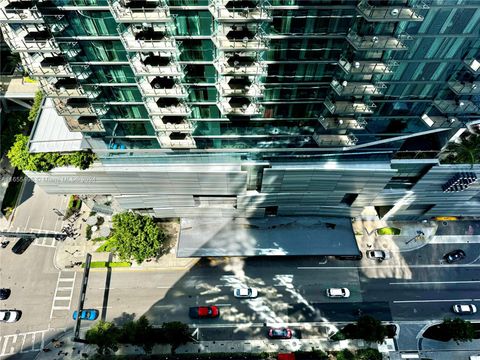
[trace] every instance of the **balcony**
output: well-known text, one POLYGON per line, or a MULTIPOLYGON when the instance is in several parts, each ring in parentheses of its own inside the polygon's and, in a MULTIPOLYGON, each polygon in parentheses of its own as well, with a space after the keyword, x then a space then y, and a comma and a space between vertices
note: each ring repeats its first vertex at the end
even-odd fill
POLYGON ((434 100, 433 104, 437 109, 443 113, 448 114, 456 114, 479 113, 480 109, 472 102, 467 100, 434 100))
POLYGON ((41 78, 40 83, 43 91, 48 97, 71 98, 85 98, 88 96, 83 89, 78 83, 76 79, 70 78, 57 79, 53 77, 49 78, 41 78))
POLYGON ((357 11, 367 20, 373 22, 384 22, 407 21, 422 21, 425 19, 413 7, 389 6, 373 6, 369 4, 368 0, 361 0, 357 7, 357 11))
POLYGON ((62 53, 66 58, 71 60, 75 58, 76 56, 82 52, 82 48, 80 46, 78 42, 63 42, 59 44, 62 53))
POLYGON ((168 35, 166 27, 155 26, 155 31, 150 27, 140 31, 131 27, 119 35, 123 44, 128 51, 145 52, 150 52, 159 51, 168 54, 178 54, 179 50, 176 42, 174 38, 168 35))
POLYGON ((395 71, 395 67, 398 66, 398 62, 394 61, 383 62, 367 61, 362 60, 349 62, 345 59, 341 58, 338 63, 341 69, 348 74, 391 74, 395 71))
POLYGON ((186 88, 180 83, 172 78, 168 77, 158 77, 151 76, 147 77, 139 78, 137 82, 138 82, 139 88, 143 96, 148 97, 165 97, 184 98, 188 96, 188 92, 186 88))
POLYGON ((355 136, 351 134, 343 135, 321 134, 315 134, 312 136, 319 147, 322 147, 353 146, 359 141, 355 136))
POLYGON ((184 77, 184 72, 182 66, 169 57, 161 56, 159 52, 147 54, 139 53, 129 57, 131 66, 135 75, 138 76, 147 76, 151 75, 156 76, 163 76, 184 77))
POLYGON ((366 83, 350 82, 344 81, 340 82, 335 79, 333 79, 330 85, 335 91, 339 95, 354 95, 360 96, 367 95, 376 96, 380 96, 384 94, 386 87, 385 83, 380 83, 374 84, 366 83))
POLYGON ((348 129, 355 130, 360 130, 365 129, 367 122, 361 118, 349 118, 341 117, 337 118, 327 117, 320 116, 318 120, 321 124, 326 130, 344 130, 348 129))
POLYGON ((102 123, 97 117, 93 116, 82 116, 78 117, 70 116, 64 116, 65 122, 67 126, 71 132, 104 132, 105 130, 102 123))
POLYGON ((263 97, 264 86, 256 82, 253 78, 245 77, 223 77, 216 83, 216 87, 220 95, 224 97, 239 96, 251 97, 254 98, 263 97))
POLYGON ((463 123, 459 121, 456 117, 434 116, 429 116, 426 114, 421 115, 421 120, 430 128, 454 128, 462 125, 463 123))
POLYGON ((27 25, 14 30, 9 24, 0 24, 5 41, 11 48, 17 52, 59 52, 59 47, 47 29, 41 25, 27 25))
POLYGON ((372 103, 367 104, 360 101, 350 102, 352 101, 336 101, 334 102, 329 99, 324 100, 324 105, 326 106, 330 113, 335 114, 372 114, 376 106, 372 103))
POLYGON ((159 134, 158 138, 161 148, 180 149, 185 149, 196 148, 196 144, 195 141, 191 135, 185 133, 175 132, 166 132, 168 133, 159 134))
POLYGON ((57 113, 61 116, 96 116, 97 114, 91 105, 88 100, 72 98, 67 100, 58 98, 53 99, 57 113))
POLYGON ((225 115, 251 116, 260 115, 263 113, 263 107, 260 105, 251 101, 252 100, 242 97, 233 97, 229 98, 224 98, 217 102, 217 106, 222 114, 225 115))
POLYGON ((237 53, 232 56, 228 56, 223 53, 215 59, 213 64, 218 72, 222 75, 251 75, 258 76, 262 77, 267 75, 268 71, 268 66, 265 64, 257 60, 255 53, 245 53, 245 55, 237 54, 237 53))
POLYGON ((74 77, 75 75, 71 67, 68 63, 63 57, 53 54, 45 54, 37 53, 31 54, 25 53, 21 53, 22 62, 27 68, 29 72, 32 76, 41 77, 74 77))
POLYGON ((35 9, 33 9, 36 4, 32 1, 18 1, 2 0, 0 3, 0 23, 22 23, 26 24, 31 23, 43 23, 43 19, 40 13, 35 9))
POLYGON ((217 48, 217 49, 225 51, 263 51, 268 49, 268 40, 260 29, 251 29, 247 26, 241 26, 233 25, 231 26, 225 26, 217 30, 212 36, 212 40, 217 48))
POLYGON ((413 39, 408 35, 402 35, 398 37, 388 36, 377 36, 373 35, 365 36, 360 36, 351 30, 347 36, 347 40, 355 49, 360 51, 377 50, 395 50, 404 51, 409 50, 403 40, 408 40, 413 39))
POLYGON ((162 98, 158 99, 152 98, 146 98, 145 103, 147 110, 150 116, 181 116, 186 117, 191 114, 191 110, 189 106, 183 101, 175 98, 162 98))
POLYGON ((160 131, 164 132, 166 131, 181 132, 192 132, 194 128, 191 122, 186 118, 182 116, 152 116, 152 122, 156 131, 160 131))
POLYGON ((260 0, 255 1, 249 0, 232 0, 228 1, 218 0, 213 2, 209 5, 209 9, 215 19, 220 22, 235 23, 255 22, 272 21, 272 18, 268 1, 260 0))
POLYGON ((168 7, 164 0, 135 0, 131 1, 119 0, 109 0, 109 5, 114 18, 117 23, 163 23, 173 21, 168 7))
POLYGON ((480 74, 480 61, 479 61, 475 59, 471 59, 469 60, 464 60, 464 64, 467 66, 468 70, 475 74, 476 75, 480 74))
POLYGON ((448 84, 451 90, 458 95, 480 95, 480 81, 471 82, 453 81, 449 81, 448 84))

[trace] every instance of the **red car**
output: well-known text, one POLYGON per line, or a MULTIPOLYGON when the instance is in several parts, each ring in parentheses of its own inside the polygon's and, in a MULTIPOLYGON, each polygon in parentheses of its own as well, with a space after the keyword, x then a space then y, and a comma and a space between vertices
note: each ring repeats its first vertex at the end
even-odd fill
POLYGON ((292 330, 287 328, 270 328, 268 334, 269 338, 274 339, 291 339, 292 337, 292 330))
POLYGON ((199 307, 190 307, 189 312, 190 317, 193 318, 214 318, 219 316, 219 308, 216 306, 201 306, 199 307))

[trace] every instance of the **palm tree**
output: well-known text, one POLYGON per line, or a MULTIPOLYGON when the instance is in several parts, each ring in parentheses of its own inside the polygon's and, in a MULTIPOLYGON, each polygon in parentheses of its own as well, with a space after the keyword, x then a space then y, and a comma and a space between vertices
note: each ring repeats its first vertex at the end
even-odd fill
POLYGON ((470 164, 472 169, 474 164, 480 163, 480 136, 471 134, 464 137, 458 143, 456 142, 450 143, 446 149, 445 152, 447 156, 445 159, 447 163, 464 164, 470 164))

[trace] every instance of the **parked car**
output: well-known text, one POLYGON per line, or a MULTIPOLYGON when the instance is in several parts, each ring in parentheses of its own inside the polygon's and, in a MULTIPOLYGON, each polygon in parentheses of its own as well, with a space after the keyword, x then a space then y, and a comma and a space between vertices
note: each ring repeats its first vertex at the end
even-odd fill
POLYGON ((189 314, 191 318, 214 318, 219 316, 219 308, 216 306, 200 306, 198 307, 190 307, 189 312, 189 314))
MULTIPOLYGON (((85 309, 80 312, 80 319, 82 320, 86 320, 93 321, 97 319, 99 315, 99 311, 95 309, 85 309)), ((77 320, 78 316, 78 311, 74 311, 73 316, 73 320, 77 320)))
POLYGON ((0 300, 4 300, 8 299, 11 293, 11 291, 10 289, 2 288, 0 290, 0 300))
POLYGON ((336 297, 347 298, 350 296, 350 292, 349 289, 345 288, 328 288, 326 291, 327 296, 330 297, 336 297))
POLYGON ((293 334, 291 329, 287 328, 270 328, 268 333, 268 337, 272 339, 291 339, 293 334))
POLYGON ((465 252, 464 251, 460 249, 456 249, 444 255, 443 259, 449 264, 457 262, 465 258, 466 256, 465 252))
POLYGON ((11 323, 15 322, 19 320, 21 316, 21 311, 15 310, 0 310, 0 322, 4 322, 11 323))
POLYGON ((258 292, 256 289, 252 288, 237 288, 235 289, 234 290, 234 296, 237 298, 255 298, 258 296, 258 292))
POLYGON ((391 256, 389 252, 388 251, 380 250, 370 250, 366 252, 367 258, 380 261, 386 260, 391 258, 391 256))
POLYGON ((475 305, 471 304, 454 304, 452 308, 455 313, 462 314, 473 314, 477 312, 477 309, 475 305))
POLYGON ((25 251, 30 245, 33 241, 33 239, 25 238, 20 238, 15 244, 12 248, 12 252, 19 255, 24 253, 25 251))

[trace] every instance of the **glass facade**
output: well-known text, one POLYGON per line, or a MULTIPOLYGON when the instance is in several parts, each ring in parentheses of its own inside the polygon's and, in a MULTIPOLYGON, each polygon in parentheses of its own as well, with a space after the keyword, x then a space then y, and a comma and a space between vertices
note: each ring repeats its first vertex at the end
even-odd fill
POLYGON ((271 158, 273 154, 312 156, 319 153, 364 152, 390 153, 391 157, 422 150, 434 157, 450 137, 469 122, 480 119, 480 11, 477 0, 308 0, 68 0, 32 1, 6 0, 1 2, 0 21, 3 35, 12 50, 20 53, 24 67, 32 76, 40 79, 44 93, 52 98, 72 131, 81 131, 101 158, 139 156, 146 149, 145 157, 212 152, 241 152, 251 159, 271 158), (90 127, 78 125, 86 120, 90 127))

